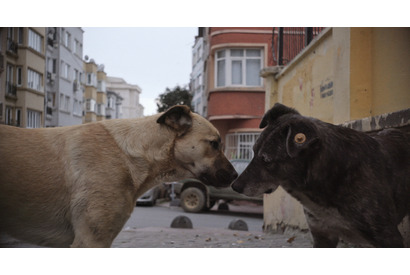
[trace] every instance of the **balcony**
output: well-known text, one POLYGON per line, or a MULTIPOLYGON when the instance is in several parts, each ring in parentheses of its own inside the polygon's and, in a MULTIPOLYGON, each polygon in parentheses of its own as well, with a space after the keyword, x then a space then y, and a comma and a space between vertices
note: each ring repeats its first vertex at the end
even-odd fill
POLYGON ((4 56, 1 52, 0 54, 0 72, 1 74, 4 70, 4 56))
POLYGON ((18 46, 17 42, 14 41, 10 39, 7 39, 7 52, 9 52, 13 54, 17 55, 18 46))
POLYGON ((293 58, 294 58, 317 36, 326 28, 322 27, 307 27, 309 28, 301 27, 279 27, 274 29, 272 48, 273 54, 274 64, 279 66, 284 65, 284 66, 291 62, 293 58))
POLYGON ((6 97, 10 98, 11 99, 17 99, 17 86, 14 84, 7 82, 6 85, 6 97))

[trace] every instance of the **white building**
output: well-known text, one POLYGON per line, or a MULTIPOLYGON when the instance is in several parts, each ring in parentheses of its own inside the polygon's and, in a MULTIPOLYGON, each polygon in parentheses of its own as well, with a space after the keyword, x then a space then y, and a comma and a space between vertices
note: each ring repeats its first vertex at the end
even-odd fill
POLYGON ((204 61, 207 55, 207 45, 204 36, 205 28, 198 28, 198 36, 195 37, 195 43, 192 49, 192 71, 190 77, 190 91, 193 96, 192 100, 192 104, 194 111, 201 115, 205 117, 207 116, 207 96, 205 92, 206 77, 204 69, 204 61))
POLYGON ((143 117, 144 107, 140 103, 140 99, 141 89, 138 85, 128 84, 123 78, 107 76, 106 83, 106 87, 107 91, 114 92, 122 98, 122 118, 130 118, 143 117))
POLYGON ((78 27, 63 28, 49 27, 47 29, 46 46, 46 111, 45 126, 50 127, 74 125, 82 123, 83 109, 83 98, 84 90, 83 86, 84 74, 82 57, 83 53, 83 29, 78 27))

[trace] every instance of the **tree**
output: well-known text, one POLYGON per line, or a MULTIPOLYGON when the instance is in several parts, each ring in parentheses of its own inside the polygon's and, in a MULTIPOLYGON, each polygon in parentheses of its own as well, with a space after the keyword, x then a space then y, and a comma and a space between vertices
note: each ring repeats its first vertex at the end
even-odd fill
POLYGON ((157 109, 158 112, 162 112, 175 105, 186 105, 190 107, 192 110, 191 102, 192 104, 192 96, 186 88, 184 86, 183 88, 178 85, 172 90, 166 87, 166 91, 158 96, 160 97, 156 99, 157 109))

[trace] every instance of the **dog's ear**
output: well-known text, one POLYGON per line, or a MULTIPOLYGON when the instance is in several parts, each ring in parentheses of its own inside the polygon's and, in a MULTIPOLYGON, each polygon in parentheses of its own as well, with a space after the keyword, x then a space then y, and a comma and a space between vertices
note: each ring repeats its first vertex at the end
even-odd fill
POLYGON ((288 155, 292 158, 298 156, 302 152, 308 149, 314 149, 316 144, 318 144, 319 138, 317 134, 316 130, 309 126, 302 123, 294 124, 288 126, 288 131, 286 139, 286 150, 288 155))
POLYGON ((263 128, 267 126, 269 124, 273 122, 278 118, 283 115, 288 114, 296 114, 300 115, 300 113, 294 109, 279 103, 275 103, 275 104, 264 116, 259 126, 259 128, 263 128))
POLYGON ((189 107, 185 105, 177 105, 170 108, 165 112, 157 119, 157 123, 162 124, 164 124, 168 126, 181 134, 185 133, 192 125, 192 122, 191 111, 189 107))

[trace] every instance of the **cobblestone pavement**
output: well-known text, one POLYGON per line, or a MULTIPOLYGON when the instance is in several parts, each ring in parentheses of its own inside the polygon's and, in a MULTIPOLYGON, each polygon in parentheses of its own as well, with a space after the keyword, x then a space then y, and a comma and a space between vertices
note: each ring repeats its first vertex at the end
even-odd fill
MULTIPOLYGON (((312 247, 311 238, 308 234, 301 233, 289 234, 269 234, 260 232, 240 231, 225 229, 205 228, 183 229, 169 228, 150 227, 146 228, 127 228, 123 229, 114 241, 112 245, 113 248, 293 248, 303 248, 312 247)), ((0 247, 5 248, 35 248, 40 246, 25 243, 9 237, 2 236, 0 239, 0 247)))
POLYGON ((283 248, 303 248, 312 247, 311 239, 310 235, 302 233, 288 234, 269 234, 260 232, 240 231, 225 229, 203 228, 186 229, 166 228, 151 227, 142 229, 125 228, 117 237, 114 241, 112 247, 117 248, 123 247, 146 248, 283 248))

